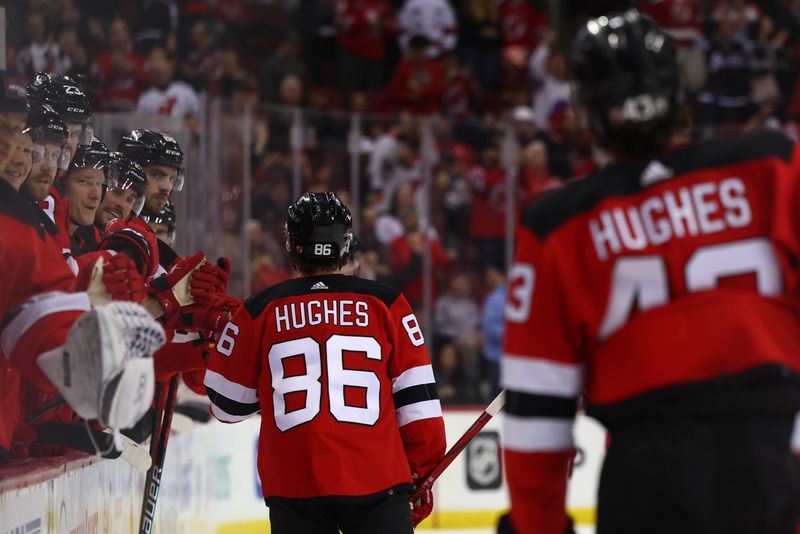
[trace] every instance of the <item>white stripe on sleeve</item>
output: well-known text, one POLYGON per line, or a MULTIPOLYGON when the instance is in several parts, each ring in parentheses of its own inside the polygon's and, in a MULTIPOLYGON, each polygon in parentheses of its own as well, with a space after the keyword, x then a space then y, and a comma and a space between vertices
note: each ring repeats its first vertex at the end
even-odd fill
POLYGON ((4 329, 0 338, 0 349, 7 357, 11 355, 17 343, 32 327, 46 316, 69 311, 87 311, 91 308, 87 293, 82 292, 78 293, 66 293, 58 291, 37 295, 22 305, 22 309, 4 329))
POLYGON ((529 417, 522 417, 504 414, 502 439, 504 447, 510 450, 527 453, 536 452, 553 452, 567 450, 573 446, 572 428, 574 420, 569 420, 553 418, 529 417))
POLYGON ((205 385, 230 400, 244 404, 251 404, 259 402, 257 389, 246 387, 227 379, 222 375, 207 368, 205 375, 204 382, 205 385))
POLYGON ((580 396, 583 386, 583 369, 580 365, 549 361, 541 358, 519 356, 508 354, 504 354, 501 360, 501 383, 506 389, 523 393, 571 398, 580 396))
POLYGON ((423 365, 408 369, 399 376, 392 379, 392 393, 395 393, 401 390, 415 385, 435 383, 433 371, 431 365, 423 365))
POLYGON ((415 421, 426 419, 434 418, 442 416, 440 400, 436 399, 410 404, 402 407, 396 410, 396 415, 399 428, 415 421))

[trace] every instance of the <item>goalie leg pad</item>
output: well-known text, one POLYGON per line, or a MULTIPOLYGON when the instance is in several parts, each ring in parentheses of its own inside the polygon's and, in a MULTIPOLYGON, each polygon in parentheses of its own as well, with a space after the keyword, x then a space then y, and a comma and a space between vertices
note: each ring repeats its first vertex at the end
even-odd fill
POLYGON ((144 415, 152 402, 154 375, 151 356, 153 352, 165 342, 165 334, 160 325, 154 321, 143 307, 131 302, 113 302, 85 313, 73 325, 63 347, 43 354, 36 360, 39 366, 78 414, 85 419, 97 419, 106 427, 119 429, 131 427, 144 415))

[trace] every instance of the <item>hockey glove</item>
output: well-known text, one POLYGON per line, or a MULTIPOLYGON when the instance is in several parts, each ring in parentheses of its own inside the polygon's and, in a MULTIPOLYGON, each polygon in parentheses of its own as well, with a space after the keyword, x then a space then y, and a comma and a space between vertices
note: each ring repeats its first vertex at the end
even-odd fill
POLYGON ((129 221, 123 221, 119 219, 113 219, 106 227, 103 238, 97 247, 101 250, 113 250, 120 254, 126 255, 134 261, 138 270, 146 279, 150 279, 155 273, 159 264, 158 242, 156 236, 146 224, 136 219, 129 221))
POLYGON ((115 255, 103 262, 102 281, 106 290, 110 295, 112 300, 119 301, 130 301, 139 303, 143 301, 146 295, 146 288, 143 276, 137 271, 133 260, 123 255, 115 255))
POLYGON ((191 280, 190 289, 190 293, 193 299, 197 302, 205 302, 209 300, 213 294, 226 294, 230 275, 230 260, 224 257, 218 259, 216 266, 207 262, 201 265, 193 275, 191 280))
MULTIPOLYGON (((411 509, 412 521, 414 528, 432 513, 433 507, 434 506, 432 489, 430 487, 415 503, 411 503, 411 509)), ((419 480, 419 476, 415 473, 413 476, 415 487, 419 480)))
POLYGON ((168 327, 174 327, 178 321, 178 314, 181 307, 190 305, 194 302, 189 293, 189 284, 193 273, 206 259, 201 251, 192 256, 187 258, 180 258, 174 262, 167 273, 157 278, 152 279, 150 283, 150 295, 157 300, 164 312, 164 319, 168 327))
POLYGON ((154 368, 156 381, 165 382, 177 373, 184 373, 196 370, 205 370, 205 359, 209 350, 209 346, 207 341, 197 340, 197 342, 179 343, 167 343, 154 353, 154 368))
POLYGON ((211 296, 211 300, 206 304, 202 305, 199 304, 189 307, 194 309, 191 316, 191 325, 183 325, 188 328, 211 333, 207 337, 213 339, 217 339, 230 319, 242 303, 240 300, 223 294, 216 294, 211 296))

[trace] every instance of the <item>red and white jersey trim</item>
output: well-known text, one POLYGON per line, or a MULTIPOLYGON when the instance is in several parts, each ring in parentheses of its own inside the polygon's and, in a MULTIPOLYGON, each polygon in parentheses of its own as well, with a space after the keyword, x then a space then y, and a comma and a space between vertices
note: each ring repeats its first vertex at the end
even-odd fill
POLYGON ((503 445, 506 449, 525 453, 562 451, 573 447, 572 429, 573 419, 530 417, 523 417, 505 414, 503 429, 503 445))
POLYGON ((422 366, 412 367, 401 374, 397 377, 392 379, 392 392, 394 393, 412 386, 423 384, 435 383, 433 370, 431 365, 424 365, 422 366))
POLYGON ((402 427, 410 423, 421 420, 442 417, 441 405, 439 399, 419 402, 403 406, 395 411, 399 427, 402 427))
POLYGON ((88 311, 91 307, 87 293, 77 293, 50 292, 35 296, 23 304, 21 310, 3 330, 0 340, 0 348, 4 354, 8 355, 12 354, 18 341, 37 323, 49 315, 70 311, 88 311))
POLYGON ((233 401, 245 404, 249 404, 258 403, 258 393, 257 389, 243 386, 227 379, 222 375, 207 368, 205 375, 204 384, 225 397, 233 401))
POLYGON ((501 382, 506 389, 518 392, 541 395, 548 395, 571 398, 579 396, 583 387, 583 368, 579 365, 551 361, 540 358, 504 354, 501 363, 501 382))

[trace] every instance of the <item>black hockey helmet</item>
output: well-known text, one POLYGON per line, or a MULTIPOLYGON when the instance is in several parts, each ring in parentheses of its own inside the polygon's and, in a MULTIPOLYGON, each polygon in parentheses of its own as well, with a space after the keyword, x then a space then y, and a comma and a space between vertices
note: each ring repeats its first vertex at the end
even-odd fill
POLYGON ((347 207, 333 192, 306 192, 289 207, 284 232, 286 250, 292 261, 319 265, 330 264, 341 266, 348 261, 353 234, 351 230, 352 226, 352 215, 347 207))
POLYGON ((179 191, 183 188, 185 174, 184 161, 184 155, 177 141, 172 137, 163 133, 145 129, 138 129, 132 131, 123 137, 116 150, 145 168, 149 165, 161 165, 174 168, 178 171, 173 181, 173 189, 179 191))
POLYGON ((79 146, 73 158, 65 175, 65 180, 73 169, 80 168, 92 167, 96 169, 102 169, 105 177, 104 186, 109 187, 118 187, 119 182, 118 171, 118 164, 116 156, 98 138, 94 137, 90 145, 86 146, 79 146))
POLYGON ((574 41, 571 56, 571 70, 575 85, 575 99, 587 116, 590 127, 602 146, 631 154, 642 153, 661 149, 681 124, 685 100, 673 40, 651 19, 632 9, 621 13, 591 19, 581 27, 574 41))
POLYGON ((116 189, 126 190, 130 189, 136 192, 137 198, 132 207, 132 213, 136 215, 140 214, 144 205, 147 186, 147 179, 143 168, 137 163, 124 156, 119 152, 112 152, 112 156, 116 167, 117 181, 116 189))
POLYGON ((168 201, 164 209, 161 213, 155 215, 147 214, 140 217, 147 223, 158 224, 163 224, 167 226, 168 238, 169 241, 174 241, 175 237, 177 219, 174 204, 172 201, 168 201))
POLYGON ((48 104, 35 100, 29 100, 27 104, 27 112, 26 127, 22 132, 30 134, 34 143, 33 162, 39 161, 46 153, 45 144, 52 144, 58 145, 58 151, 54 155, 58 169, 66 169, 70 160, 70 154, 67 144, 69 133, 66 125, 57 112, 48 104))
POLYGON ((47 73, 39 72, 27 87, 29 101, 33 100, 51 105, 66 124, 81 124, 81 130, 78 135, 78 145, 90 145, 94 136, 94 126, 89 98, 77 82, 68 76, 58 76, 47 73))

